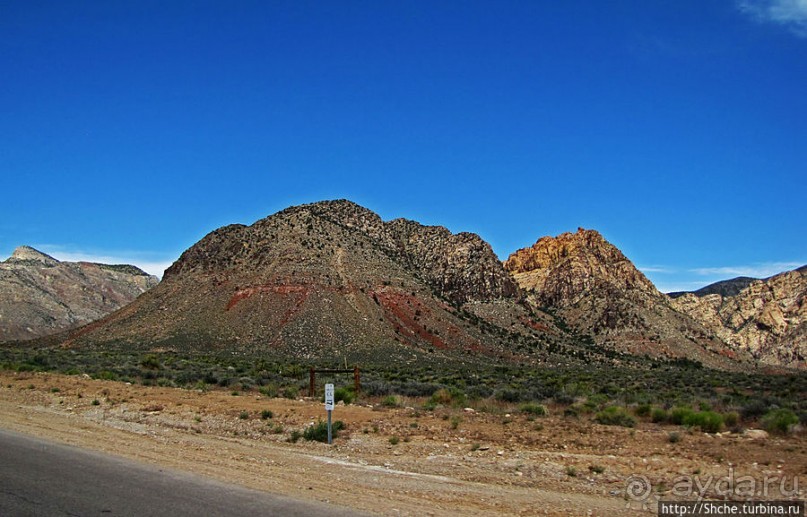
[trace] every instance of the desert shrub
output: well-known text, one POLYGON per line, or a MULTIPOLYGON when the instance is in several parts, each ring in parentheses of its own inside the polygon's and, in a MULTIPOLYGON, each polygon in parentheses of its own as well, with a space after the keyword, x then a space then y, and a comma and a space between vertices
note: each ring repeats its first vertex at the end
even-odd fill
POLYGON ((500 390, 495 393, 494 397, 498 400, 503 402, 514 403, 521 401, 521 392, 514 389, 506 388, 500 390))
POLYGON ((565 417, 570 417, 575 418, 579 417, 580 413, 580 407, 576 405, 572 405, 564 409, 564 413, 563 413, 565 417))
POLYGON ((604 467, 600 465, 591 465, 588 467, 589 471, 595 474, 601 474, 605 471, 605 467, 604 467))
POLYGON ((262 410, 261 415, 260 414, 261 419, 265 420, 273 418, 273 413, 271 410, 265 409, 266 410, 262 410))
POLYGON ((543 416, 547 415, 547 411, 546 407, 540 404, 532 403, 525 403, 520 406, 520 410, 524 413, 537 416, 543 416))
POLYGON ((249 412, 247 411, 241 411, 239 415, 239 418, 243 420, 249 419, 249 412))
POLYGON ((289 437, 288 441, 292 443, 296 443, 299 439, 303 437, 303 433, 298 430, 292 430, 289 437))
POLYGON ((299 389, 295 386, 290 386, 283 389, 282 394, 283 397, 289 399, 294 399, 298 398, 299 394, 299 389))
POLYGON ((401 395, 411 397, 415 397, 430 396, 442 387, 431 383, 413 381, 409 381, 400 385, 395 391, 401 395))
POLYGON ((652 407, 649 403, 643 403, 636 407, 635 414, 640 417, 647 417, 651 415, 652 407))
POLYGON ((467 393, 468 398, 473 400, 477 400, 487 398, 491 396, 494 392, 490 387, 483 385, 475 385, 468 388, 467 393))
POLYGON ((667 411, 662 408, 654 408, 651 412, 651 421, 654 423, 663 423, 667 421, 669 417, 667 411))
POLYGON ((680 433, 676 432, 670 432, 668 435, 668 439, 669 443, 678 443, 681 439, 681 437, 680 433))
POLYGON ((383 396, 391 394, 393 390, 391 385, 383 381, 373 380, 368 381, 362 381, 362 392, 368 396, 383 396))
POLYGON ((429 401, 434 406, 438 405, 451 406, 449 405, 458 406, 463 404, 466 400, 466 395, 460 390, 456 388, 450 388, 448 389, 442 388, 433 393, 429 401))
POLYGON ((254 379, 253 379, 249 377, 241 377, 238 381, 240 384, 242 390, 245 391, 249 391, 253 388, 254 384, 254 379))
POLYGON ((617 406, 609 406, 595 416, 595 421, 604 425, 610 425, 626 427, 634 427, 636 423, 635 418, 624 410, 625 409, 617 406))
POLYGON ((345 404, 351 404, 355 398, 354 394, 352 390, 348 388, 339 388, 334 391, 334 402, 338 402, 341 401, 345 404))
POLYGON ((695 412, 690 407, 679 406, 672 409, 669 414, 669 422, 676 425, 691 425, 684 422, 691 419, 695 412))
POLYGON ((274 398, 278 396, 278 387, 274 384, 267 384, 267 385, 260 387, 259 390, 260 393, 270 398, 274 398))
POLYGON ((726 427, 731 428, 736 427, 739 422, 739 414, 736 412, 726 412, 723 416, 726 427))
MULTIPOLYGON (((301 436, 306 440, 311 441, 327 442, 327 421, 318 421, 317 423, 306 428, 301 436)), ((332 423, 332 438, 334 439, 338 436, 338 432, 346 427, 342 421, 336 421, 332 423)))
POLYGON ((114 372, 107 370, 103 370, 99 372, 93 377, 96 379, 104 380, 108 380, 112 381, 117 380, 117 376, 114 372))
POLYGON ((712 433, 717 433, 722 429, 724 422, 723 416, 717 412, 711 411, 701 411, 699 412, 693 412, 685 416, 683 421, 683 425, 691 426, 700 428, 703 432, 712 433))
POLYGON ((799 418, 794 412, 788 409, 782 408, 769 411, 762 419, 762 424, 765 430, 772 433, 781 434, 786 434, 794 424, 799 423, 799 418))
POLYGON ((388 441, 392 446, 397 445, 400 441, 400 440, 398 436, 391 436, 388 441))
POLYGON ((160 363, 158 359, 155 355, 148 355, 143 358, 140 364, 143 368, 150 369, 160 369, 160 363))
POLYGON ((576 401, 576 397, 572 394, 565 391, 560 391, 554 395, 553 399, 557 404, 564 405, 571 405, 576 401))
POLYGON ((386 397, 381 401, 381 405, 385 407, 398 407, 401 405, 400 401, 397 396, 392 395, 390 395, 386 397))
POLYGON ((583 407, 589 412, 593 412, 597 410, 603 410, 610 400, 608 396, 602 393, 598 393, 587 397, 586 401, 583 403, 583 407))
POLYGON ((463 420, 458 416, 452 416, 450 420, 451 425, 451 429, 456 430, 461 422, 463 420))
POLYGON ((760 399, 754 399, 743 406, 740 410, 740 415, 744 421, 756 419, 764 415, 769 412, 769 405, 764 401, 760 399))

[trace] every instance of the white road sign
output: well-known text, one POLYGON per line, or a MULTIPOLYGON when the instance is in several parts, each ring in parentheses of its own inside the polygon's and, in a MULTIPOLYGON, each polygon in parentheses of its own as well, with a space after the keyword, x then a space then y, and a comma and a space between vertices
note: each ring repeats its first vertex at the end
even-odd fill
POLYGON ((325 384, 325 407, 326 411, 332 411, 334 408, 334 384, 325 384))

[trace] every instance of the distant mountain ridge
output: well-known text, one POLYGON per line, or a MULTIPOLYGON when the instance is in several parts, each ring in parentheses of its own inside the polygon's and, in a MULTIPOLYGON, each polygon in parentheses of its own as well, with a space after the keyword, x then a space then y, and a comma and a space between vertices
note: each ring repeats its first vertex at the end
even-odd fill
POLYGON ((131 265, 112 265, 83 262, 62 262, 29 246, 19 246, 8 259, 0 263, 0 342, 36 338, 88 323, 122 307, 156 284, 158 279, 131 265))
POLYGON ((760 279, 744 276, 734 278, 713 283, 695 291, 682 291, 667 293, 671 298, 677 298, 690 293, 698 297, 703 297, 712 294, 718 294, 722 296, 735 296, 754 282, 760 279))

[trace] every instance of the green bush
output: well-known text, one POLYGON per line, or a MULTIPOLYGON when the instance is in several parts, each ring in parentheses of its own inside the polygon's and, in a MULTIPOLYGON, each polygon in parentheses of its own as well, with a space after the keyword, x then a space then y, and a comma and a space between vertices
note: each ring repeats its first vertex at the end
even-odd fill
POLYGON ((739 414, 736 412, 728 412, 723 415, 724 421, 726 427, 731 428, 736 427, 739 422, 739 414))
POLYGON ((633 427, 636 425, 636 421, 634 417, 626 412, 625 409, 617 406, 609 406, 595 416, 595 421, 604 425, 610 425, 626 427, 633 427))
POLYGON ((385 407, 398 407, 401 405, 400 401, 397 396, 392 395, 390 395, 386 397, 381 401, 381 405, 385 407))
POLYGON ((702 411, 698 412, 694 412, 684 417, 683 424, 689 426, 700 428, 703 432, 712 433, 717 433, 722 429, 724 422, 723 416, 720 414, 713 411, 702 411))
POLYGON ((259 392, 264 395, 270 398, 275 398, 278 394, 278 390, 277 386, 273 384, 268 384, 270 385, 263 386, 259 388, 259 392))
POLYGON ((521 401, 521 391, 512 389, 506 388, 497 392, 495 395, 495 399, 503 402, 514 403, 521 401))
POLYGON ((663 423, 667 421, 669 417, 667 411, 662 408, 653 408, 651 412, 651 421, 654 423, 663 423))
POLYGON ((438 405, 451 406, 460 406, 464 404, 467 398, 463 391, 456 388, 450 388, 448 389, 442 388, 433 393, 429 400, 430 405, 434 407, 438 405))
POLYGON ((540 404, 532 403, 525 403, 520 406, 521 412, 537 416, 547 416, 547 410, 545 406, 540 404))
MULTIPOLYGON (((303 432, 302 436, 305 440, 312 441, 327 442, 327 422, 319 420, 315 425, 307 427, 303 432)), ((334 439, 338 436, 338 432, 346 427, 342 421, 335 421, 332 425, 332 438, 334 439)))
POLYGON ((745 420, 752 420, 762 416, 769 412, 769 404, 763 400, 757 399, 749 401, 749 402, 741 408, 740 413, 744 421, 745 420))
POLYGON ((337 402, 342 401, 345 405, 350 404, 354 401, 355 397, 351 389, 347 388, 339 388, 334 391, 334 402, 339 403, 337 402))
POLYGON ((647 417, 651 415, 652 406, 648 403, 638 405, 635 410, 635 414, 640 417, 647 417))
POLYGON ((669 422, 676 425, 690 425, 684 421, 691 420, 695 412, 695 411, 688 407, 679 406, 672 409, 669 414, 669 422))
POLYGON ((262 411, 260 417, 261 415, 261 419, 265 420, 270 419, 274 416, 272 411, 267 409, 262 411))
POLYGON ((791 410, 782 408, 769 411, 762 419, 762 424, 765 430, 771 433, 781 434, 785 434, 789 431, 791 426, 799 423, 799 419, 795 413, 791 410))

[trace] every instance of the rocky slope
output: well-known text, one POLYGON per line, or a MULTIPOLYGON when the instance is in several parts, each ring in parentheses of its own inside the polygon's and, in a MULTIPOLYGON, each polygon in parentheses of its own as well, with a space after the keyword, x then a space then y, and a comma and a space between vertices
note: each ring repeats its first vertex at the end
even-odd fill
POLYGON ((501 359, 515 356, 514 343, 532 347, 548 346, 560 333, 547 315, 533 314, 519 303, 519 289, 486 242, 472 233, 453 234, 442 227, 430 227, 401 219, 385 222, 377 214, 348 201, 329 201, 289 208, 248 226, 232 225, 213 231, 188 250, 167 270, 161 284, 122 310, 100 322, 74 332, 64 344, 68 346, 137 346, 155 349, 265 351, 299 359, 344 358, 351 360, 372 358, 388 361, 413 361, 423 357, 463 357, 475 355, 501 359))
POLYGON ((14 251, 11 257, 0 263, 0 342, 27 339, 43 336, 78 326, 100 318, 122 307, 158 283, 158 279, 145 273, 134 266, 122 265, 109 265, 81 262, 61 262, 28 246, 21 246, 14 251))
POLYGON ((597 231, 580 229, 576 232, 539 239, 533 246, 516 251, 505 261, 505 268, 512 273, 519 285, 527 294, 528 301, 534 308, 547 310, 558 315, 577 333, 592 336, 596 343, 609 348, 634 354, 668 358, 689 358, 710 366, 727 367, 735 360, 748 360, 746 356, 729 348, 701 325, 672 307, 668 298, 657 290, 649 280, 614 246, 605 240, 597 231))
POLYGON ((762 363, 804 368, 807 364, 807 304, 805 297, 807 290, 807 265, 796 270, 780 274, 764 280, 752 280, 736 294, 722 294, 708 287, 693 293, 684 293, 671 302, 676 309, 691 316, 727 343, 751 353, 762 363))

